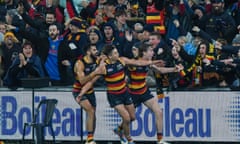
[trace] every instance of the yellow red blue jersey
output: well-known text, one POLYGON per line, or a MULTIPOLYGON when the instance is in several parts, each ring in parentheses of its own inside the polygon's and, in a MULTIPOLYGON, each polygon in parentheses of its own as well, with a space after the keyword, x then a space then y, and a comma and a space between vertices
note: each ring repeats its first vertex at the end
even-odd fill
POLYGON ((149 69, 149 67, 147 66, 133 66, 128 68, 129 80, 128 86, 129 90, 129 93, 132 94, 140 95, 145 93, 147 90, 146 79, 147 73, 149 69))
POLYGON ((126 78, 125 71, 125 64, 120 60, 114 63, 110 63, 109 60, 106 60, 107 65, 106 66, 106 70, 104 78, 106 82, 107 88, 107 92, 111 94, 121 94, 127 91, 125 76, 126 78))

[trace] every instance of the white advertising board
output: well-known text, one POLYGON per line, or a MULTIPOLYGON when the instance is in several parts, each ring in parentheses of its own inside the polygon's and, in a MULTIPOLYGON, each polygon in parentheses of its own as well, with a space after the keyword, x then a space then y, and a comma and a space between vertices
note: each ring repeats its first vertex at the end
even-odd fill
MULTIPOLYGON (((163 108, 164 124, 164 128, 163 132, 166 140, 173 141, 240 141, 240 92, 220 92, 214 91, 207 92, 195 91, 187 92, 169 92, 164 100, 159 100, 159 105, 163 108)), ((22 138, 23 123, 31 121, 32 115, 32 92, 24 91, 0 91, 0 139, 6 139, 17 140, 22 138)), ((53 121, 53 127, 57 140, 81 140, 81 110, 80 108, 73 99, 71 92, 35 91, 34 105, 36 107, 40 100, 48 98, 54 98, 58 99, 58 103, 57 108, 54 112, 53 121)), ((121 119, 113 109, 109 107, 106 96, 105 91, 96 91, 97 105, 97 120, 95 136, 95 140, 118 140, 117 136, 112 131, 121 121, 121 119)), ((135 141, 154 141, 156 138, 156 128, 153 114, 143 105, 136 109, 136 119, 131 126, 131 133, 135 141)), ((86 115, 83 112, 83 138, 86 138, 85 121, 86 115)), ((31 128, 27 129, 26 138, 31 139, 32 137, 31 128)), ((46 139, 51 139, 50 129, 46 129, 46 139)))

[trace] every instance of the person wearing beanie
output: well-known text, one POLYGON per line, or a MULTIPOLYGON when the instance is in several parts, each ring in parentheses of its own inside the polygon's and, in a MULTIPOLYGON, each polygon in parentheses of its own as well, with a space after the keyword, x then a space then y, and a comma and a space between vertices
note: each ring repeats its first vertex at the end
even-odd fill
POLYGON ((84 20, 80 19, 81 18, 74 17, 70 22, 71 25, 75 26, 81 30, 84 31, 87 27, 87 26, 84 20))
POLYGON ((198 26, 200 29, 204 29, 205 27, 205 25, 207 17, 206 11, 204 7, 200 5, 195 5, 192 7, 193 13, 192 18, 192 22, 194 26, 198 26))
POLYGON ((85 32, 87 27, 87 22, 84 20, 78 17, 73 17, 70 22, 70 26, 73 26, 77 27, 80 31, 85 32))
POLYGON ((101 44, 102 39, 102 35, 99 29, 95 27, 93 29, 93 27, 89 29, 88 36, 89 43, 92 44, 96 45, 98 51, 101 52, 102 51, 102 47, 103 47, 101 44))
POLYGON ((115 32, 116 27, 115 29, 113 22, 111 21, 106 22, 103 26, 103 28, 106 27, 110 27, 114 30, 114 34, 115 32))
POLYGON ((70 25, 74 26, 80 29, 82 29, 81 25, 82 21, 77 19, 73 19, 70 21, 70 25))
POLYGON ((92 27, 88 30, 88 34, 93 33, 94 33, 100 38, 102 38, 102 35, 99 29, 97 28, 99 27, 92 27))
POLYGON ((117 35, 116 28, 115 28, 113 23, 112 22, 108 22, 104 24, 103 27, 103 39, 101 43, 102 46, 107 45, 115 45, 118 50, 118 51, 121 57, 122 55, 123 57, 124 52, 123 51, 123 44, 121 44, 119 40, 117 35))
POLYGON ((3 41, 1 44, 2 56, 2 60, 3 64, 4 72, 2 76, 4 77, 8 69, 11 65, 14 60, 18 55, 21 50, 20 44, 18 40, 14 34, 14 33, 9 31, 4 34, 3 41))
POLYGON ((87 44, 88 38, 86 32, 87 25, 85 21, 77 17, 73 17, 69 24, 69 29, 70 33, 66 35, 66 37, 65 38, 71 50, 72 55, 73 53, 73 58, 71 62, 73 64, 74 64, 76 60, 80 58, 81 59, 83 55, 83 49, 87 44))
POLYGON ((4 36, 4 41, 8 41, 9 36, 13 41, 13 42, 18 43, 19 43, 19 42, 14 33, 9 31, 5 33, 4 36))

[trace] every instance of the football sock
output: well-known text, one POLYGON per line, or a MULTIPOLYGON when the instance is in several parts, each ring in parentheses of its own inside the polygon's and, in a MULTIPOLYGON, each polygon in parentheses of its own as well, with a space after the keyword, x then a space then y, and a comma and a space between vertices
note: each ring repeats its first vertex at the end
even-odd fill
POLYGON ((87 142, 89 142, 93 141, 93 132, 88 132, 87 138, 87 142))
POLYGON ((157 133, 157 140, 160 141, 162 140, 163 134, 161 133, 157 133))

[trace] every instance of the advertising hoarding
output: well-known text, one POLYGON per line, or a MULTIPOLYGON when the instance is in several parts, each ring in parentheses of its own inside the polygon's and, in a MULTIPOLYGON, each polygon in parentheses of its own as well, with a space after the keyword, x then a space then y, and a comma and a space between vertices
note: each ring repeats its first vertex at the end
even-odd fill
MULTIPOLYGON (((183 92, 170 92, 166 94, 166 98, 162 100, 159 100, 159 104, 163 111, 164 123, 164 129, 163 131, 165 139, 171 141, 240 141, 240 92, 196 91, 185 91, 183 92)), ((82 116, 83 121, 81 125, 81 108, 74 100, 71 92, 51 91, 35 91, 34 102, 35 108, 40 100, 48 98, 56 98, 58 102, 57 108, 54 112, 53 121, 53 127, 57 140, 69 140, 71 141, 80 140, 81 136, 81 130, 84 138, 86 137, 85 123, 86 115, 84 112, 82 116)), ((4 139, 17 140, 22 138, 23 122, 30 122, 32 118, 32 91, 0 91, 0 101, 1 105, 0 110, 0 139, 4 139)), ((114 141, 119 139, 112 131, 121 121, 121 119, 115 111, 108 104, 105 91, 96 91, 97 105, 97 120, 95 136, 95 140, 105 140, 114 141)), ((136 109, 136 119, 131 126, 131 133, 135 141, 154 141, 156 138, 156 129, 154 116, 150 110, 143 105, 142 105, 136 109)), ((32 129, 28 128, 26 132, 26 139, 32 139, 32 129)), ((51 139, 50 129, 46 128, 46 139, 51 139)))

